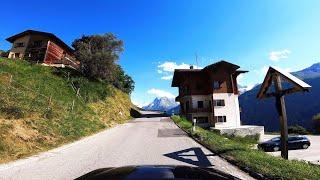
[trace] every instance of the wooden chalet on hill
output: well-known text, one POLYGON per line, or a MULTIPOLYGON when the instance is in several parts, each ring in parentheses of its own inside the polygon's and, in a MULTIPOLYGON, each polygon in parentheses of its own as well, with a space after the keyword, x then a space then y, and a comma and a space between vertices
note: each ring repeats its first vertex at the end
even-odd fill
POLYGON ((40 63, 44 65, 52 66, 57 67, 64 67, 66 66, 71 68, 78 69, 81 64, 75 59, 74 54, 74 50, 66 44, 60 39, 58 37, 51 33, 32 30, 26 30, 26 31, 19 33, 8 38, 6 40, 12 43, 12 47, 8 56, 8 58, 17 59, 24 59, 31 62, 40 63))

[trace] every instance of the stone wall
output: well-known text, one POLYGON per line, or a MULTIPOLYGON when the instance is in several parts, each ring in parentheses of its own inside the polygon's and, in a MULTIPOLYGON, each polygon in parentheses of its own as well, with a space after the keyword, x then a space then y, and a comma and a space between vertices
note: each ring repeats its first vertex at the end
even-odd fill
POLYGON ((264 136, 264 126, 239 126, 241 127, 233 128, 211 128, 211 130, 219 132, 220 134, 224 134, 234 136, 238 136, 242 137, 249 136, 259 135, 259 140, 263 140, 264 136))

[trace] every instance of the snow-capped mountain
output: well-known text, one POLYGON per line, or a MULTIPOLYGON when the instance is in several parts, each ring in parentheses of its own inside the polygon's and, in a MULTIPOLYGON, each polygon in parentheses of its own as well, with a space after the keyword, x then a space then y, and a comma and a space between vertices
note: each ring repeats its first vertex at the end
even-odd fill
POLYGON ((249 91, 258 85, 260 84, 252 85, 243 85, 245 86, 241 85, 238 84, 238 88, 239 94, 240 95, 248 91, 249 91))
POLYGON ((153 102, 148 105, 143 107, 143 109, 148 110, 162 111, 166 111, 178 105, 178 103, 176 103, 174 99, 169 98, 165 97, 160 97, 162 98, 155 98, 153 102))
POLYGON ((291 73, 296 76, 297 76, 302 79, 306 79, 320 77, 320 62, 318 63, 316 63, 309 67, 299 71, 291 73))

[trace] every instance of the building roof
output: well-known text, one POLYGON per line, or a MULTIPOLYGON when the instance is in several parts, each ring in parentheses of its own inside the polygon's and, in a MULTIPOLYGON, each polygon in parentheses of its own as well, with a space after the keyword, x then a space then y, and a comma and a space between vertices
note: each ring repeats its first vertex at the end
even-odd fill
POLYGON ((61 46, 66 49, 70 52, 73 53, 74 51, 71 47, 66 44, 60 39, 58 37, 51 33, 38 31, 32 30, 28 30, 24 31, 20 33, 19 33, 7 38, 6 40, 10 42, 11 43, 12 43, 17 39, 24 36, 34 34, 50 37, 49 38, 52 40, 57 43, 61 46))
POLYGON ((184 77, 188 74, 197 73, 201 73, 205 71, 207 71, 211 69, 216 69, 222 67, 222 66, 227 67, 233 70, 238 74, 247 72, 249 71, 244 71, 240 70, 238 71, 236 70, 240 68, 240 66, 236 65, 226 61, 222 60, 213 64, 209 65, 202 69, 175 69, 171 87, 178 87, 180 83, 180 82, 183 78, 184 77))
POLYGON ((222 60, 220 61, 215 63, 207 66, 203 69, 206 70, 204 69, 219 68, 221 66, 227 66, 234 69, 235 70, 240 68, 240 66, 236 65, 226 61, 222 60))

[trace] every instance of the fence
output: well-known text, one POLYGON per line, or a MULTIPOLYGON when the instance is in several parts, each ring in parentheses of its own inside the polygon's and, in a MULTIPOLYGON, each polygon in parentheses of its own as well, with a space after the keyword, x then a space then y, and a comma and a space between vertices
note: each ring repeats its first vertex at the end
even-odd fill
MULTIPOLYGON (((43 94, 39 88, 31 87, 26 86, 28 85, 23 84, 18 81, 16 81, 14 75, 8 72, 0 71, 0 77, 1 77, 0 81, 4 81, 8 86, 0 86, 0 100, 1 98, 1 94, 7 94, 10 98, 14 98, 16 102, 20 103, 29 110, 33 112, 35 107, 41 107, 41 111, 45 112, 52 109, 52 107, 62 108, 66 111, 72 112, 77 104, 81 102, 81 106, 86 104, 80 93, 80 88, 76 87, 70 78, 70 74, 64 74, 65 78, 67 78, 67 82, 74 92, 75 96, 72 100, 68 101, 61 101, 54 97, 53 95, 43 94), (22 101, 27 98, 32 101, 22 101)), ((34 77, 29 77, 32 78, 34 77)), ((50 82, 45 82, 48 83, 50 82)))

